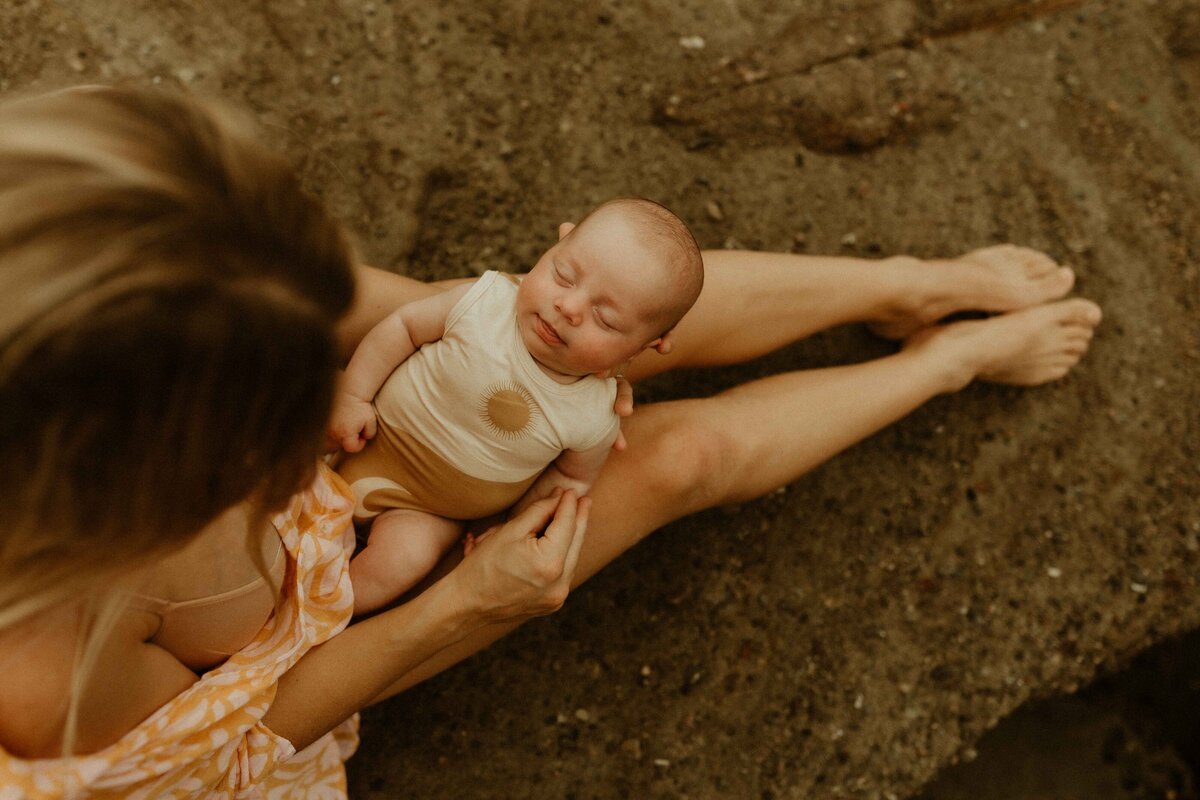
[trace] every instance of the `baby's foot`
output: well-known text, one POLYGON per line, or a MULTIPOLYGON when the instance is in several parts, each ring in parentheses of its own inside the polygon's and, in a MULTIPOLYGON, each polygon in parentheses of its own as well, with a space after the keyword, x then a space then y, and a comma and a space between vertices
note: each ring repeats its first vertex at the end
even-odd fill
POLYGON ((900 340, 948 315, 967 310, 998 312, 1019 310, 1063 297, 1074 285, 1075 276, 1070 268, 1060 266, 1044 253, 1028 248, 1005 244, 975 250, 955 259, 924 261, 901 259, 894 266, 910 271, 905 282, 915 288, 908 297, 902 298, 897 307, 869 326, 873 333, 885 338, 900 340))
POLYGON ((906 341, 905 348, 925 346, 943 348, 939 359, 951 368, 950 389, 960 389, 975 378, 993 382, 1025 386, 1034 386, 1061 378, 1080 360, 1086 351, 1102 315, 1099 306, 1085 299, 1071 299, 1002 314, 985 320, 967 321, 926 328, 906 341))

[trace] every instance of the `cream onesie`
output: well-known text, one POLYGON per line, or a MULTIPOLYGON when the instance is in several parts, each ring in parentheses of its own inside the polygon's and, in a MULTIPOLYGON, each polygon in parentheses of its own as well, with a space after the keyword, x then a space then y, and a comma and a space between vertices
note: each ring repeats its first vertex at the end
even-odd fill
POLYGON ((442 338, 424 345, 395 370, 375 396, 378 432, 361 452, 348 455, 337 470, 350 484, 356 498, 355 521, 364 521, 392 508, 415 509, 454 519, 474 519, 501 511, 517 501, 545 468, 565 450, 588 450, 612 434, 620 422, 613 410, 617 382, 588 375, 571 384, 560 384, 545 374, 524 346, 515 319, 516 277, 489 270, 448 313, 442 338))

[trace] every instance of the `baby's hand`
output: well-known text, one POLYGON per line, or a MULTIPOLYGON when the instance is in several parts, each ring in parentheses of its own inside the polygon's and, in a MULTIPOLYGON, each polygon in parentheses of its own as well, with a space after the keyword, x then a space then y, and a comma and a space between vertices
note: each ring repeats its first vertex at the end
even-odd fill
POLYGON ((338 443, 346 452, 353 453, 362 450, 368 440, 375 436, 377 427, 376 415, 373 404, 343 392, 336 397, 329 427, 329 437, 338 443))
MULTIPOLYGON (((631 415, 634 407, 632 384, 621 375, 615 379, 617 390, 613 410, 618 416, 623 418, 631 415)), ((612 449, 619 452, 626 449, 626 442, 623 431, 619 431, 617 436, 612 445, 612 449)))
POLYGON ((463 557, 465 558, 471 555, 471 554, 487 536, 500 527, 499 525, 494 525, 481 533, 477 536, 468 530, 462 539, 463 549, 463 557))
POLYGON ((616 395, 614 401, 613 411, 620 417, 627 417, 632 414, 634 405, 632 384, 623 376, 616 376, 616 395))

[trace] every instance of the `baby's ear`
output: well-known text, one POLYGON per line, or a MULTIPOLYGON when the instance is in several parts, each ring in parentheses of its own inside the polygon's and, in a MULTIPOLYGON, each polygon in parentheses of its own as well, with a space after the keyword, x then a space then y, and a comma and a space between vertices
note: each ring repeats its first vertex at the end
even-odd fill
POLYGON ((647 345, 647 349, 652 349, 662 355, 665 355, 671 352, 673 346, 673 342, 672 338, 673 330, 665 333, 656 339, 652 341, 647 345))
POLYGON ((560 241, 567 236, 576 226, 573 222, 564 222, 559 224, 558 229, 558 237, 560 241))

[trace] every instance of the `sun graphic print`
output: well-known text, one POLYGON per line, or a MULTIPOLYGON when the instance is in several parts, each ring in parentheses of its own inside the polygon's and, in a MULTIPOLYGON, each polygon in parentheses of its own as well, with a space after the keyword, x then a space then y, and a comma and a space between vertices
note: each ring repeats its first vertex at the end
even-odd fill
POLYGON ((479 400, 478 409, 480 416, 492 432, 503 438, 514 439, 519 438, 530 430, 535 419, 541 412, 535 399, 526 387, 514 382, 507 381, 493 384, 485 390, 479 400))

